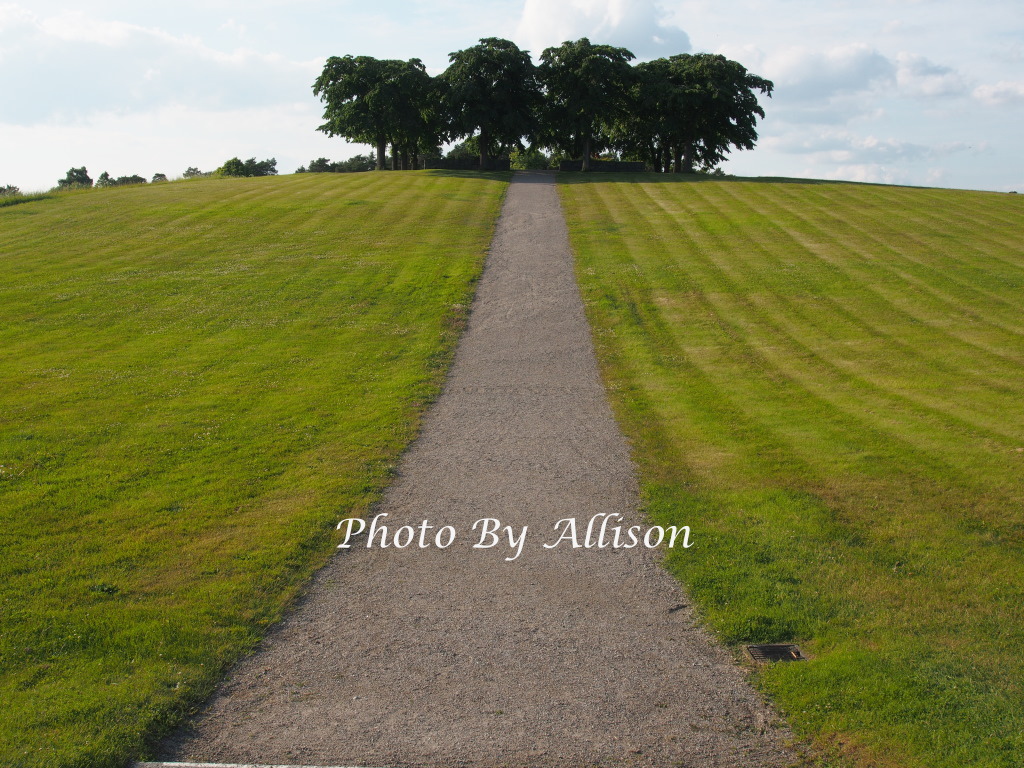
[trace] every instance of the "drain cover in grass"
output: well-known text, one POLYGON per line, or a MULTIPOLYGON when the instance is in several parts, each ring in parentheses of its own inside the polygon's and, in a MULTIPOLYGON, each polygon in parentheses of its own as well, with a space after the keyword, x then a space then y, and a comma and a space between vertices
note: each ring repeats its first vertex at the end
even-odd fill
POLYGON ((759 645, 748 645, 747 650, 755 662, 762 663, 766 663, 784 661, 800 661, 805 659, 798 646, 791 644, 761 644, 759 645))

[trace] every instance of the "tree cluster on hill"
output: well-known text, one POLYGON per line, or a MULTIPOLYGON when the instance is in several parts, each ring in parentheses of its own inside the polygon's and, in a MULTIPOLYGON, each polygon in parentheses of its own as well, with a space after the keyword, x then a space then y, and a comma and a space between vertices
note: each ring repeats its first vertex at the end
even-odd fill
POLYGON ((757 139, 756 119, 765 117, 756 94, 771 96, 774 84, 719 54, 681 54, 632 66, 633 54, 624 48, 591 43, 586 37, 544 50, 536 67, 527 53, 503 38, 483 38, 478 45, 450 54, 448 70, 436 77, 429 76, 420 60, 381 60, 365 56, 330 57, 312 89, 325 105, 322 132, 376 147, 375 169, 386 167, 387 146, 392 146, 393 168, 418 167, 419 156, 436 153, 442 143, 471 137, 482 168, 490 168, 492 158, 549 149, 560 155, 582 159, 583 170, 588 170, 591 157, 611 150, 623 159, 640 160, 660 171, 688 172, 713 169, 731 149, 752 149, 757 139))
POLYGON ((310 161, 308 167, 302 166, 296 169, 296 173, 338 173, 361 172, 373 170, 375 165, 375 158, 371 155, 357 155, 346 160, 333 162, 323 157, 310 161))
MULTIPOLYGON (((187 179, 214 176, 239 176, 243 177, 277 175, 276 159, 272 158, 260 161, 253 158, 243 161, 236 157, 225 162, 223 166, 212 172, 204 172, 195 167, 189 167, 182 173, 182 178, 187 179)), ((65 177, 58 181, 56 189, 61 190, 91 188, 106 188, 119 186, 147 184, 147 180, 139 175, 113 177, 105 171, 94 181, 89 175, 87 169, 83 167, 69 169, 65 177)), ((149 183, 169 182, 168 175, 156 172, 149 183)), ((0 194, 19 194, 16 187, 0 188, 0 194), (10 188, 16 192, 7 192, 10 188)), ((344 161, 349 164, 354 161, 344 161)))
POLYGON ((146 184, 147 180, 143 177, 138 175, 122 176, 114 178, 109 175, 105 170, 96 180, 95 185, 98 188, 132 185, 146 184))
POLYGON ((238 177, 256 177, 277 175, 276 159, 272 158, 260 161, 253 158, 243 161, 235 157, 228 160, 219 168, 214 173, 219 176, 238 177))
MULTIPOLYGON (((106 171, 102 172, 95 182, 88 174, 87 168, 83 167, 69 169, 64 179, 59 180, 56 188, 62 190, 88 188, 95 186, 97 188, 106 188, 119 186, 147 184, 147 180, 142 176, 135 174, 128 176, 113 177, 106 171)), ((164 173, 156 173, 152 179, 153 183, 169 180, 164 173)))
POLYGON ((84 166, 79 168, 72 168, 68 170, 64 179, 57 180, 57 188, 63 190, 68 189, 91 188, 93 184, 93 180, 88 174, 87 170, 84 166))

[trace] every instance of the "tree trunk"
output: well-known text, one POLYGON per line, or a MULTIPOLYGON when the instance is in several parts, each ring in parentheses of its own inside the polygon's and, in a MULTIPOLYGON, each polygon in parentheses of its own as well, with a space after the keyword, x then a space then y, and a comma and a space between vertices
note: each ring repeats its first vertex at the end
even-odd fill
POLYGON ((666 143, 661 147, 663 172, 668 173, 671 169, 671 155, 670 146, 666 143))
POLYGON ((487 135, 482 127, 479 138, 480 158, 480 170, 483 171, 490 170, 490 161, 487 149, 487 135))
POLYGON ((653 171, 657 173, 662 173, 662 152, 660 147, 656 144, 652 144, 650 155, 653 171))
POLYGON ((399 154, 397 146, 393 142, 391 146, 392 152, 392 163, 391 163, 393 171, 399 170, 399 154))
POLYGON ((673 148, 674 159, 673 160, 673 172, 677 174, 682 172, 682 151, 678 145, 673 148))
POLYGON ((420 163, 419 159, 418 150, 414 148, 411 155, 411 170, 420 170, 420 163))
POLYGON ((376 145, 376 159, 375 170, 380 171, 385 169, 386 157, 386 139, 382 138, 378 138, 376 145))
POLYGON ((407 149, 403 149, 401 153, 401 170, 411 170, 410 159, 409 153, 407 149))
POLYGON ((590 160, 591 140, 589 135, 586 135, 583 140, 583 153, 581 171, 584 172, 589 172, 590 168, 590 160))
POLYGON ((691 174, 694 173, 694 159, 693 155, 694 153, 692 145, 688 145, 683 152, 683 173, 691 174))

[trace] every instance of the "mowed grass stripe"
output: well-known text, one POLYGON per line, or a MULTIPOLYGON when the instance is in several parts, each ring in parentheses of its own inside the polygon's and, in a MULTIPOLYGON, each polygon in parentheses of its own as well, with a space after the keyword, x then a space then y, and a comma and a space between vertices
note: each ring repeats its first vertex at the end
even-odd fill
MULTIPOLYGON (((895 219, 884 205, 859 206, 853 201, 845 202, 853 211, 850 220, 841 221, 834 215, 835 201, 811 194, 797 207, 789 206, 783 215, 799 218, 827 233, 830 240, 837 225, 853 227, 859 240, 867 240, 873 244, 871 252, 855 254, 858 260, 870 266, 893 269, 901 281, 910 280, 924 292, 959 307, 966 298, 973 305, 979 298, 996 303, 1008 315, 1004 320, 1020 320, 1014 303, 1006 298, 1007 265, 1012 275, 1014 267, 1004 259, 992 257, 990 253, 1013 247, 1012 228, 1004 225, 1007 237, 993 242, 994 248, 978 249, 975 244, 985 239, 989 233, 967 211, 949 210, 943 219, 930 222, 936 225, 931 229, 919 228, 917 218, 895 219), (966 264, 960 252, 950 253, 944 239, 949 231, 959 220, 971 227, 971 240, 961 246, 973 255, 966 264), (813 216, 814 224, 809 217, 804 211, 813 216), (990 284, 995 290, 985 289, 990 284)), ((995 312, 989 312, 984 321, 995 324, 995 312)), ((1022 332, 1018 322, 1009 327, 1013 334, 1022 332)), ((886 286, 885 282, 876 281, 875 285, 886 286)))
MULTIPOLYGON (((759 318, 755 321, 748 322, 747 331, 753 333, 764 326, 769 325, 764 330, 764 337, 760 349, 767 353, 774 349, 777 345, 786 341, 786 334, 778 327, 772 327, 764 320, 759 318)), ((817 359, 820 364, 824 365, 825 361, 819 358, 805 346, 803 348, 796 350, 793 359, 805 364, 808 360, 817 359)), ((742 314, 736 306, 724 310, 720 317, 727 315, 735 316, 742 314)), ((763 360, 756 359, 757 366, 762 369, 766 367, 763 360)), ((752 354, 750 348, 745 348, 743 354, 748 357, 752 354)), ((793 369, 786 369, 785 373, 790 374, 793 369)), ((930 416, 936 415, 933 408, 930 416)), ((842 371, 834 372, 843 375, 842 371)), ((836 384, 830 383, 831 387, 836 384)), ((940 462, 939 467, 944 465, 940 462)), ((927 409, 917 409, 921 411, 927 409)))
POLYGON ((1024 640, 1024 414, 1024 381, 1014 363, 1024 360, 1024 339, 1006 321, 1024 275, 1024 255, 1014 236, 1024 219, 1014 196, 833 184, 775 184, 594 176, 561 186, 589 316, 615 408, 635 447, 647 510, 658 523, 693 525, 697 548, 667 559, 700 603, 707 621, 729 642, 798 641, 813 661, 762 669, 756 675, 800 733, 857 763, 887 765, 1013 765, 1024 746, 1024 665, 1017 651, 1024 640), (997 276, 976 282, 975 275, 994 270, 997 276), (944 232, 932 226, 944 218, 951 224, 944 232))
POLYGON ((331 553, 338 518, 365 511, 389 480, 392 467, 438 387, 464 321, 508 177, 427 172, 411 174, 316 174, 245 180, 204 180, 62 195, 0 210, 0 608, 4 614, 0 642, 0 764, 16 766, 121 766, 211 690, 228 664, 254 645, 312 571, 331 553))
MULTIPOLYGON (((935 332, 946 333, 943 328, 923 328, 921 319, 895 307, 868 287, 871 272, 860 274, 839 268, 846 251, 841 243, 836 243, 837 263, 829 263, 827 269, 837 276, 846 291, 864 289, 864 296, 853 310, 825 291, 813 295, 796 289, 751 292, 744 300, 771 307, 771 312, 761 312, 749 325, 749 330, 793 341, 809 340, 812 345, 803 347, 829 364, 840 366, 850 375, 850 358, 864 353, 863 344, 868 338, 876 341, 873 347, 898 352, 900 361, 909 369, 905 374, 912 381, 922 372, 946 374, 940 389, 954 386, 967 394, 970 384, 1009 392, 999 382, 1013 377, 1020 366, 1020 359, 1015 366, 1001 358, 989 362, 984 376, 971 370, 979 351, 968 344, 966 350, 959 350, 955 336, 940 345, 933 344, 935 332), (816 316, 831 326, 830 333, 824 333, 820 322, 816 326, 803 306, 811 307, 816 316), (848 321, 842 326, 836 325, 836 317, 848 321), (777 324, 786 322, 790 318, 785 330, 777 324), (810 324, 805 334, 799 327, 810 324), (827 305, 829 312, 819 311, 827 305)), ((767 233, 763 242, 753 241, 741 232, 736 236, 747 250, 736 258, 742 260, 742 271, 758 270, 759 280, 767 287, 778 287, 796 278, 784 254, 800 246, 773 223, 764 223, 759 230, 767 233), (750 255, 771 259, 771 269, 764 269, 761 260, 750 255)), ((1000 435, 1004 419, 1001 410, 986 415, 962 409, 956 411, 958 420, 1000 435)), ((939 409, 934 408, 926 392, 904 393, 899 397, 934 412, 949 410, 949 402, 942 402, 939 409)), ((888 381, 869 383, 877 389, 887 389, 888 381)), ((969 408, 975 401, 965 396, 960 402, 969 408)))
MULTIPOLYGON (((773 252, 778 254, 775 264, 780 268, 777 272, 762 271, 762 279, 777 285, 780 281, 791 281, 795 278, 785 256, 793 247, 809 251, 822 260, 824 269, 832 270, 837 279, 846 278, 845 289, 857 289, 878 295, 878 305, 865 307, 866 312, 857 314, 858 307, 843 307, 829 294, 810 295, 791 291, 793 298, 818 302, 830 302, 834 310, 884 336, 886 327, 901 326, 901 331, 912 330, 918 321, 926 322, 921 316, 896 303, 883 293, 887 285, 906 285, 905 277, 891 270, 887 264, 877 259, 866 260, 859 254, 844 246, 842 239, 836 238, 829 228, 820 223, 809 223, 807 215, 800 213, 800 209, 782 211, 779 207, 761 199, 756 190, 749 195, 751 202, 761 206, 758 233, 771 236, 753 241, 742 232, 738 233, 757 252, 773 252), (804 232, 809 229, 816 236, 813 247, 808 247, 808 238, 795 230, 796 225, 804 232), (785 229, 782 221, 790 225, 785 229)), ((937 324, 936 328, 969 346, 977 346, 970 341, 962 339, 937 324)), ((918 357, 932 350, 904 350, 911 357, 918 357)), ((958 301, 955 308, 960 309, 964 304, 958 301)))
MULTIPOLYGON (((740 353, 743 357, 730 361, 734 365, 751 365, 761 371, 766 371, 776 384, 785 376, 797 389, 806 384, 809 389, 795 393, 805 407, 807 396, 827 398, 828 388, 815 387, 815 379, 821 379, 824 371, 831 387, 841 383, 850 375, 811 348, 786 335, 789 328, 770 322, 791 307, 779 305, 766 312, 755 300, 762 294, 749 296, 750 302, 744 305, 718 306, 714 300, 705 303, 705 308, 713 317, 716 325, 722 327, 729 323, 729 319, 756 313, 756 317, 748 317, 742 326, 734 329, 733 336, 742 333, 757 333, 762 336, 757 346, 744 345, 740 353), (780 344, 789 344, 790 357, 802 366, 814 364, 818 369, 813 376, 801 376, 797 368, 787 365, 787 357, 772 356, 773 349, 780 344)), ((856 420, 840 425, 844 431, 852 427, 864 430, 868 425, 861 420, 863 411, 859 408, 844 411, 850 421, 856 410, 856 420)), ((697 364, 705 369, 716 369, 722 366, 724 360, 704 357, 703 362, 699 357, 697 364)), ((736 294, 730 283, 724 290, 713 293, 715 299, 736 294)), ((792 422, 782 413, 776 415, 784 433, 785 425, 792 422)), ((673 322, 685 322, 693 318, 670 316, 673 322)), ((800 463, 799 471, 806 473, 810 467, 805 463, 800 463)), ((613 214, 607 207, 601 213, 602 217, 613 214)), ((796 460, 795 455, 790 455, 786 463, 793 464, 796 460)), ((831 433, 827 438, 834 441, 840 435, 831 433)), ((879 389, 865 383, 869 391, 879 389)), ((814 445, 801 447, 813 451, 814 445)), ((795 449, 795 445, 789 444, 791 454, 795 449)), ((770 453, 778 454, 778 447, 770 453)), ((664 253, 664 249, 659 249, 659 254, 664 253)), ((943 463, 940 468, 948 469, 943 463)))
MULTIPOLYGON (((923 322, 932 324, 964 343, 984 349, 998 356, 1006 357, 1002 353, 963 335, 954 333, 950 327, 950 312, 965 313, 978 300, 1006 304, 1005 296, 977 290, 975 285, 957 283, 954 287, 958 295, 935 290, 932 283, 950 280, 950 263, 938 269, 917 259, 901 267, 900 262, 905 260, 904 253, 873 233, 888 229, 892 235, 905 236, 892 230, 888 216, 880 215, 870 220, 858 232, 860 240, 867 239, 872 245, 872 252, 865 253, 846 248, 841 240, 837 240, 822 218, 829 214, 826 209, 804 202, 798 207, 784 209, 768 196, 760 195, 755 191, 750 196, 763 206, 764 215, 776 220, 798 222, 802 232, 798 232, 792 226, 787 230, 798 244, 861 281, 869 275, 872 279, 867 289, 876 292, 895 308, 923 322), (905 290, 908 282, 918 290, 911 292, 905 290), (894 285, 904 290, 894 292, 887 290, 894 285), (813 239, 807 234, 808 230, 817 237, 813 239)), ((971 320, 1008 331, 1007 338, 1013 341, 1024 329, 1018 326, 1004 326, 973 314, 971 320)))
MULTIPOLYGON (((760 369, 768 370, 774 365, 780 366, 775 374, 797 379, 811 387, 810 392, 827 397, 831 387, 857 384, 869 394, 886 396, 887 401, 881 404, 890 407, 916 407, 919 415, 945 419, 947 429, 959 429, 975 436, 981 431, 974 425, 946 414, 937 409, 919 406, 913 401, 899 395, 890 394, 886 390, 850 375, 848 365, 839 367, 818 349, 812 349, 799 341, 793 325, 777 323, 792 306, 776 304, 768 314, 752 304, 744 309, 738 306, 728 306, 713 311, 717 325, 727 322, 726 318, 742 316, 747 311, 758 313, 743 324, 743 332, 760 335, 758 348, 743 347, 743 355, 760 369), (818 369, 810 375, 801 375, 791 361, 798 361, 800 366, 808 366, 813 361, 818 369), (776 346, 789 344, 789 358, 772 356, 776 346), (816 387, 816 381, 820 380, 827 376, 825 387, 816 387)), ((885 408, 878 409, 880 403, 876 401, 869 404, 856 403, 847 413, 857 413, 858 419, 864 418, 868 412, 885 413, 885 408)), ((601 212, 602 218, 614 215, 606 206, 601 212)), ((932 461, 939 461, 938 466, 947 470, 951 469, 935 456, 932 461)), ((727 291, 714 292, 714 297, 727 296, 727 291)), ((748 298, 755 300, 764 294, 758 293, 748 298)), ((822 334, 812 327, 811 331, 820 338, 822 334)), ((686 321, 685 317, 673 317, 678 322, 686 321)), ((995 437, 999 435, 993 432, 984 436, 995 437)), ((867 425, 858 420, 862 427, 867 425)))
MULTIPOLYGON (((769 329, 767 321, 761 318, 749 328, 752 333, 769 333, 778 338, 801 343, 807 353, 812 351, 823 363, 841 368, 845 376, 855 379, 853 359, 875 347, 899 358, 905 379, 914 380, 922 374, 943 376, 935 388, 945 391, 951 386, 968 396, 974 388, 991 389, 1010 395, 1013 390, 1000 383, 1015 378, 1022 362, 1018 356, 1015 364, 998 355, 986 361, 984 370, 974 370, 977 360, 988 353, 976 345, 966 343, 943 327, 902 309, 869 285, 876 273, 842 268, 844 260, 853 261, 854 257, 842 243, 836 242, 834 250, 837 254, 829 266, 848 279, 847 288, 867 286, 856 306, 852 307, 826 292, 810 295, 778 290, 752 294, 751 300, 772 307, 767 314, 777 325, 769 329), (937 335, 948 337, 940 344, 934 343, 937 335), (836 318, 846 321, 839 327, 836 318), (865 340, 872 340, 867 349, 865 340)), ((951 406, 949 399, 936 401, 925 391, 904 391, 890 394, 938 417, 1006 438, 1002 428, 1006 422, 1000 406, 987 413, 978 413, 988 402, 965 396, 951 406)), ((768 280, 778 288, 793 278, 791 269, 782 256, 774 261, 778 269, 768 280)), ((779 243, 780 247, 763 249, 789 252, 797 244, 773 233, 772 243, 779 243)), ((863 382, 877 391, 888 392, 892 387, 891 378, 863 382)), ((894 287, 892 294, 899 295, 898 284, 889 275, 884 281, 894 287)), ((744 240, 750 248, 761 250, 759 244, 744 240)))

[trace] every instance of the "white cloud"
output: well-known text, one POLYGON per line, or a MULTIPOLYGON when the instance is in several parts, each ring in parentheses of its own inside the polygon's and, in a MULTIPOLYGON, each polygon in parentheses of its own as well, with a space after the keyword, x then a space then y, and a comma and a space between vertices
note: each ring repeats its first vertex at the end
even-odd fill
POLYGON ((860 136, 846 132, 833 132, 825 131, 817 133, 795 132, 779 137, 772 137, 766 140, 766 145, 776 150, 790 154, 825 155, 833 162, 846 164, 855 162, 860 164, 889 162, 918 159, 932 154, 932 149, 922 144, 897 140, 892 138, 881 139, 874 136, 860 136))
POLYGON ((0 31, 4 31, 11 27, 32 22, 34 15, 27 9, 15 4, 7 3, 0 5, 0 31))
POLYGON ((559 45, 565 41, 587 37, 594 43, 609 44, 629 48, 640 60, 689 52, 690 40, 685 31, 666 22, 664 13, 653 0, 525 0, 517 32, 517 37, 536 59, 545 48, 559 45))
MULTIPOLYGON (((988 144, 982 143, 976 146, 963 142, 947 142, 934 145, 891 137, 882 138, 874 135, 860 135, 851 131, 825 130, 812 131, 792 129, 785 134, 766 137, 762 142, 762 147, 771 152, 804 157, 817 165, 861 169, 858 173, 863 174, 867 168, 877 169, 884 167, 903 174, 900 178, 905 182, 910 178, 906 168, 923 161, 934 161, 961 153, 972 152, 976 154, 988 151, 988 144)), ((855 180, 894 180, 896 176, 883 179, 873 170, 874 175, 871 179, 859 178, 855 180)))
POLYGON ((306 93, 312 102, 310 86, 322 66, 322 60, 292 61, 276 54, 247 49, 219 50, 190 35, 174 35, 155 27, 92 18, 78 11, 43 18, 27 13, 23 8, 8 5, 0 19, 13 19, 17 24, 0 25, 0 48, 47 85, 41 90, 28 78, 6 78, 0 88, 0 102, 4 103, 6 121, 29 125, 49 120, 79 121, 91 113, 111 110, 145 111, 167 103, 180 103, 209 108, 240 108, 292 101, 306 93))
POLYGON ((971 92, 968 79, 952 68, 938 64, 919 54, 902 52, 891 58, 865 43, 854 43, 824 50, 794 48, 764 56, 762 61, 766 76, 774 80, 776 86, 773 115, 784 122, 792 124, 843 125, 855 121, 877 121, 885 117, 888 108, 900 103, 909 104, 909 100, 947 100, 966 96, 971 92))
POLYGON ((953 69, 932 62, 923 56, 902 51, 896 58, 896 82, 901 91, 908 95, 926 98, 937 98, 963 95, 970 89, 967 80, 953 69))
POLYGON ((995 84, 978 86, 973 92, 973 96, 984 103, 995 106, 1007 104, 1024 104, 1024 81, 1001 81, 995 84))
POLYGON ((875 49, 863 43, 853 43, 820 51, 799 47, 788 48, 765 58, 763 75, 774 81, 779 94, 794 100, 820 101, 844 94, 869 90, 876 82, 892 80, 897 69, 892 62, 875 49))
POLYGON ((148 29, 135 25, 117 21, 108 21, 91 18, 80 11, 61 13, 56 16, 35 20, 35 24, 44 35, 66 42, 85 42, 108 46, 117 46, 122 45, 134 37, 141 35, 160 37, 159 31, 148 29))
POLYGON ((822 175, 826 179, 845 180, 869 183, 893 184, 906 183, 907 179, 905 175, 896 172, 890 167, 877 164, 853 164, 849 165, 839 165, 822 175))

